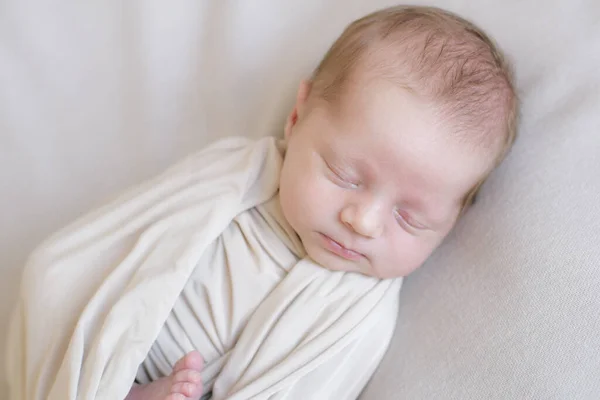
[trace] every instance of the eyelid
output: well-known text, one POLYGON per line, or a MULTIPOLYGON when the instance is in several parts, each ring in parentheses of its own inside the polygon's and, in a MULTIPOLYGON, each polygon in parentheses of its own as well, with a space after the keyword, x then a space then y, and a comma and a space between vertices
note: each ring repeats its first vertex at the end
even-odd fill
POLYGON ((332 166, 329 162, 325 161, 326 166, 328 167, 331 172, 335 175, 337 179, 341 180, 346 185, 350 186, 350 188, 354 189, 358 187, 360 183, 352 180, 346 176, 336 168, 332 166))
POLYGON ((412 228, 418 230, 424 230, 428 229, 427 227, 419 222, 414 220, 411 216, 407 214, 403 215, 402 214, 401 210, 396 209, 394 212, 398 220, 398 218, 402 220, 402 223, 404 223, 408 225, 412 228))

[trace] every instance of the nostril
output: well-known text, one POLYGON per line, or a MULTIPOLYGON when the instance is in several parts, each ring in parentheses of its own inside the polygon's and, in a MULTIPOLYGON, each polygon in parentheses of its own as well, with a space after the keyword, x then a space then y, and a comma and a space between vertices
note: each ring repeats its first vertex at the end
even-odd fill
POLYGON ((352 221, 353 211, 350 207, 345 207, 341 212, 339 216, 340 221, 349 229, 353 229, 353 226, 351 222, 352 221))

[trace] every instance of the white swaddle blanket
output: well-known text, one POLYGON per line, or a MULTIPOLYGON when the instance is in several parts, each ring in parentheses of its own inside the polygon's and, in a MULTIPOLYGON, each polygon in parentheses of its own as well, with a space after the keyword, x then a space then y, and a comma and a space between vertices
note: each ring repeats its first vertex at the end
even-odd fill
POLYGON ((382 358, 394 330, 401 279, 379 280, 353 273, 333 272, 320 267, 304 256, 300 243, 278 217, 276 197, 283 152, 274 137, 256 140, 234 138, 220 141, 174 167, 162 175, 52 237, 32 254, 25 268, 21 294, 9 331, 8 368, 12 399, 123 399, 137 376, 141 380, 150 378, 152 366, 158 367, 154 351, 166 349, 165 334, 178 310, 192 310, 178 305, 190 287, 201 295, 189 316, 199 326, 198 334, 176 335, 165 357, 175 358, 197 346, 207 360, 204 377, 214 399, 355 399, 382 358), (223 243, 235 223, 238 237, 223 243), (235 241, 242 237, 248 239, 237 254, 235 241))

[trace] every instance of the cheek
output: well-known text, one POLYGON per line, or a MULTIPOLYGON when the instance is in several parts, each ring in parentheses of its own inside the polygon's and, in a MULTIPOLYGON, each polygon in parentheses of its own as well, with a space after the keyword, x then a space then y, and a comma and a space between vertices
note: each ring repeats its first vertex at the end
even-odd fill
POLYGON ((331 214, 335 205, 331 200, 339 199, 339 192, 336 196, 335 190, 332 183, 328 182, 321 172, 313 166, 306 163, 304 168, 292 168, 282 171, 282 178, 280 188, 280 195, 282 207, 285 215, 288 220, 296 230, 309 224, 313 225, 325 222, 325 218, 331 214))
POLYGON ((311 173, 305 168, 301 168, 293 163, 289 163, 284 165, 282 172, 280 184, 280 201, 284 215, 293 228, 298 230, 299 225, 304 225, 305 220, 311 212, 313 205, 316 190, 314 189, 314 185, 311 181, 311 173))
POLYGON ((426 240, 409 234, 398 228, 398 232, 387 243, 386 260, 381 260, 384 264, 383 268, 387 277, 406 276, 422 265, 425 260, 430 254, 431 246, 426 240))
POLYGON ((297 180, 297 184, 294 190, 294 199, 291 200, 295 203, 297 211, 302 212, 302 217, 307 222, 316 223, 325 214, 330 207, 331 203, 331 195, 327 187, 317 173, 313 171, 306 170, 303 174, 301 178, 297 180))

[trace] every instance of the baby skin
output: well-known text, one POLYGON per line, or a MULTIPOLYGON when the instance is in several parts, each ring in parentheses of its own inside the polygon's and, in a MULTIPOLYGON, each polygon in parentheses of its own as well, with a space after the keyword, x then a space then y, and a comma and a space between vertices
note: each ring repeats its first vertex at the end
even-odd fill
POLYGON ((192 351, 180 359, 175 365, 170 375, 144 385, 134 385, 125 400, 199 400, 202 395, 203 387, 200 373, 203 367, 204 363, 202 356, 196 351, 192 351))
MULTIPOLYGON (((300 84, 295 103, 284 128, 285 147, 278 194, 283 217, 300 239, 307 255, 317 264, 332 271, 352 272, 383 279, 407 276, 422 265, 450 232, 491 170, 498 164, 514 140, 514 124, 517 102, 507 68, 483 33, 473 33, 474 27, 450 15, 429 9, 397 8, 360 20, 336 42, 311 79, 300 84)), ((199 400, 203 388, 200 375, 202 357, 193 351, 177 362, 170 376, 131 389, 128 400, 199 400)))

